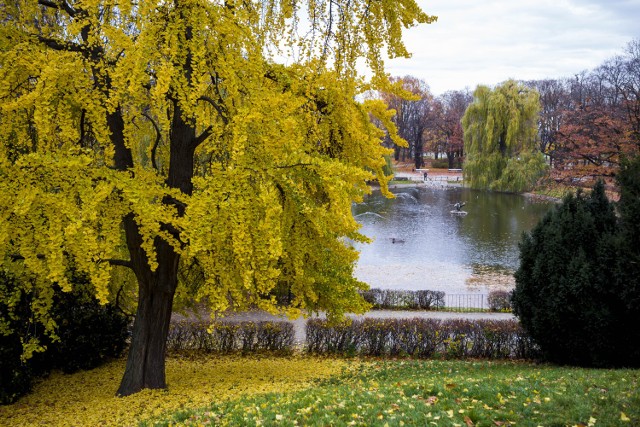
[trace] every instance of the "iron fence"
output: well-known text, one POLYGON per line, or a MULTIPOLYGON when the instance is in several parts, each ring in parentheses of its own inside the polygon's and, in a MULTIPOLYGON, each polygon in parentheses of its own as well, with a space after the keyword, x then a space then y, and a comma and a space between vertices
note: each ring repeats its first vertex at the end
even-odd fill
POLYGON ((445 309, 449 311, 467 311, 489 309, 488 305, 486 295, 482 294, 445 294, 445 309))

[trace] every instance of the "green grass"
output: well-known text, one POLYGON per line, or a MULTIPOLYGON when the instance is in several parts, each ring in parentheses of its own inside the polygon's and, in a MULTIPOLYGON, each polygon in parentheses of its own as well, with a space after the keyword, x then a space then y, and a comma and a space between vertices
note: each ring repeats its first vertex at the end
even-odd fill
POLYGON ((594 370, 510 362, 466 361, 375 361, 361 364, 354 362, 350 371, 330 380, 326 380, 303 392, 287 393, 274 393, 248 398, 241 398, 198 410, 188 410, 174 414, 172 419, 159 422, 155 425, 235 425, 249 426, 266 425, 345 426, 350 425, 373 426, 509 426, 640 426, 640 370, 594 370))

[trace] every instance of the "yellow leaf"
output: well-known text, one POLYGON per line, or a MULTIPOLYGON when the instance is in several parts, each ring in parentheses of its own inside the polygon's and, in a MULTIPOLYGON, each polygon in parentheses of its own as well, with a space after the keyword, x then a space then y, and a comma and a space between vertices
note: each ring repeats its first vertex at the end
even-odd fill
POLYGON ((623 412, 621 412, 620 419, 620 420, 625 422, 629 422, 630 420, 627 415, 623 412))

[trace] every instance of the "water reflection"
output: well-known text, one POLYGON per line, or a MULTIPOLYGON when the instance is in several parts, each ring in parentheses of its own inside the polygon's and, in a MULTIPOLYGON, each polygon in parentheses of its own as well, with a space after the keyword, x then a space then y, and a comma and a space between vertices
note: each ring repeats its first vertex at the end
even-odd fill
POLYGON ((375 240, 369 245, 356 245, 361 253, 355 276, 375 287, 391 289, 419 289, 440 290, 450 293, 486 292, 495 288, 509 288, 513 286, 512 274, 518 265, 518 250, 517 245, 523 231, 529 231, 553 205, 548 202, 532 201, 519 195, 483 192, 461 188, 437 189, 420 187, 396 190, 396 199, 386 199, 377 192, 368 197, 365 202, 354 206, 354 215, 362 225, 362 233, 375 240), (464 202, 467 215, 455 215, 451 213, 456 202, 464 202))

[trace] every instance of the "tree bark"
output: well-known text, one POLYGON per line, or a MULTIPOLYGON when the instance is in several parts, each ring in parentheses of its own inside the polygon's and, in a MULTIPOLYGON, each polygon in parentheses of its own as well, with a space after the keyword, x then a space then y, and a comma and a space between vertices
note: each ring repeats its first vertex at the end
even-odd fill
POLYGON ((145 388, 160 389, 166 388, 165 362, 166 344, 171 316, 173 300, 177 284, 179 257, 170 245, 157 237, 155 246, 157 254, 158 268, 152 272, 144 252, 140 247, 141 237, 133 216, 129 215, 125 220, 125 229, 129 248, 132 255, 132 262, 138 283, 138 305, 133 328, 133 333, 125 371, 117 395, 124 396, 135 393, 145 388))
POLYGON ((447 151, 446 153, 448 161, 448 165, 449 169, 453 169, 454 168, 454 164, 455 152, 451 151, 447 151))
MULTIPOLYGON (((178 281, 177 278, 180 255, 164 240, 156 238, 154 244, 159 268, 152 272, 146 254, 141 247, 142 239, 133 215, 128 215, 124 221, 127 243, 139 289, 137 310, 133 328, 133 334, 125 370, 117 395, 122 396, 133 394, 145 388, 156 389, 163 389, 167 387, 165 369, 166 343, 171 319, 173 300, 178 281)), ((191 195, 193 187, 192 183, 196 135, 194 127, 184 120, 181 109, 175 104, 171 126, 170 149, 170 161, 168 175, 166 182, 169 187, 180 189, 183 194, 191 195)), ((179 215, 184 215, 184 206, 165 196, 163 203, 175 206, 179 215)), ((168 230, 179 240, 177 232, 168 230)))
POLYGON ((422 131, 418 132, 418 136, 416 138, 414 150, 414 160, 415 168, 418 169, 422 168, 424 164, 423 155, 422 135, 422 131))

